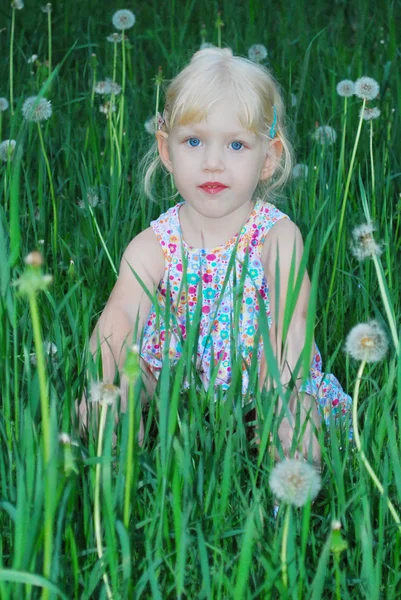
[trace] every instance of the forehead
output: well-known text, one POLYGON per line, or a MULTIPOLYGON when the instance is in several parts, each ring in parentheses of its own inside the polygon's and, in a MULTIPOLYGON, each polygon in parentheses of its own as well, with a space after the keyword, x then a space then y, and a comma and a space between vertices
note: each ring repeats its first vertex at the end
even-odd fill
POLYGON ((245 118, 238 109, 238 107, 229 102, 225 97, 209 106, 211 107, 195 110, 187 110, 180 115, 173 127, 180 133, 189 130, 204 133, 211 131, 224 134, 246 135, 251 136, 255 134, 255 129, 248 125, 245 118))

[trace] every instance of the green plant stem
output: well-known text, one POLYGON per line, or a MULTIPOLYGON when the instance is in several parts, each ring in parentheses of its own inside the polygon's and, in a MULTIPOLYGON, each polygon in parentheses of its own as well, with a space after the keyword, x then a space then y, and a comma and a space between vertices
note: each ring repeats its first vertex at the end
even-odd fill
POLYGON ((48 19, 48 71, 48 75, 49 79, 51 77, 52 69, 52 38, 51 17, 51 10, 47 13, 48 19))
POLYGON ((334 260, 333 269, 328 292, 328 296, 326 308, 326 317, 329 313, 329 311, 332 295, 336 274, 337 265, 340 246, 342 237, 342 233, 346 207, 351 179, 353 171, 355 159, 361 131, 363 119, 363 113, 365 108, 366 100, 364 99, 363 101, 359 123, 352 154, 350 166, 346 182, 340 216, 340 222, 337 236, 334 260))
MULTIPOLYGON (((107 414, 108 405, 102 402, 101 407, 97 452, 98 461, 96 465, 95 490, 94 495, 94 522, 96 542, 97 551, 99 559, 103 564, 103 552, 101 528, 100 509, 100 485, 101 467, 100 458, 102 457, 103 437, 107 414)), ((103 578, 105 585, 107 597, 109 600, 113 598, 107 573, 103 572, 103 578)))
POLYGON ((372 199, 373 211, 372 209, 373 219, 377 218, 376 217, 376 203, 375 180, 374 158, 373 153, 373 123, 371 119, 370 124, 370 164, 371 168, 372 186, 372 199))
POLYGON ((375 268, 378 280, 379 286, 380 291, 383 302, 389 325, 392 337, 393 343, 396 351, 397 357, 399 354, 399 342, 396 324, 394 314, 388 300, 388 295, 387 295, 383 278, 383 272, 377 255, 373 255, 372 258, 375 268))
POLYGON ((128 437, 127 450, 126 475, 124 501, 124 525, 128 531, 131 503, 130 501, 131 497, 131 487, 133 466, 134 450, 135 420, 135 405, 134 386, 134 382, 130 380, 128 391, 128 437))
POLYGON ((10 63, 9 70, 10 92, 10 107, 11 115, 14 116, 14 110, 13 87, 13 48, 14 44, 15 22, 15 12, 16 10, 13 6, 12 11, 11 29, 10 38, 10 63))
POLYGON ((116 80, 116 74, 117 56, 117 42, 114 42, 113 55, 113 70, 112 81, 115 82, 116 80))
POLYGON ((334 553, 335 574, 336 582, 336 600, 341 600, 341 587, 340 570, 339 563, 340 559, 339 554, 338 552, 334 553))
POLYGON ((281 562, 282 578, 283 584, 286 589, 288 588, 288 580, 287 557, 287 550, 289 527, 291 509, 291 505, 287 505, 285 515, 281 551, 281 562))
POLYGON ((122 89, 120 102, 119 119, 119 139, 120 151, 122 148, 122 144, 124 125, 124 105, 125 97, 126 75, 126 61, 125 36, 123 30, 122 41, 122 89))
MULTIPOLYGON (((384 494, 384 488, 374 472, 362 448, 360 435, 358 428, 358 399, 361 380, 363 371, 366 364, 366 360, 363 360, 360 365, 357 375, 353 396, 353 403, 352 414, 354 435, 355 443, 363 463, 375 485, 382 495, 384 494)), ((386 500, 390 511, 399 529, 401 530, 401 521, 395 508, 390 499, 387 496, 386 500)))
MULTIPOLYGON (((52 498, 53 482, 49 476, 48 470, 51 455, 50 430, 49 401, 47 387, 45 362, 43 348, 43 341, 41 331, 39 315, 35 292, 29 292, 29 299, 37 364, 37 368, 39 384, 41 408, 42 442, 44 463, 45 481, 45 504, 44 527, 44 557, 43 572, 44 576, 50 578, 51 576, 53 529, 52 506, 53 502, 52 498)), ((44 588, 42 594, 42 598, 47 599, 49 596, 49 590, 44 588)))
POLYGON ((57 209, 54 189, 52 175, 49 162, 47 156, 44 143, 43 136, 41 129, 40 122, 37 123, 42 151, 46 166, 49 182, 52 203, 53 211, 53 217, 54 221, 53 226, 53 237, 52 241, 53 243, 52 247, 53 253, 53 261, 56 262, 57 254, 58 225, 57 209))
POLYGON ((94 214, 91 206, 88 203, 88 208, 91 215, 97 232, 101 241, 101 242, 106 254, 116 278, 118 277, 118 272, 111 257, 106 245, 103 237, 99 228, 94 214))

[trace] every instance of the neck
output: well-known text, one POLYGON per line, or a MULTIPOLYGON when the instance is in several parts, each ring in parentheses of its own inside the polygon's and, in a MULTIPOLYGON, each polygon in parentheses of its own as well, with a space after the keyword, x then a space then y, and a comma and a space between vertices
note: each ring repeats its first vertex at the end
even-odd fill
POLYGON ((231 212, 225 212, 224 214, 215 216, 205 215, 194 207, 186 203, 181 208, 179 212, 180 225, 184 239, 188 245, 198 248, 211 248, 223 245, 240 231, 242 227, 249 217, 254 207, 254 203, 252 200, 242 205, 231 212))

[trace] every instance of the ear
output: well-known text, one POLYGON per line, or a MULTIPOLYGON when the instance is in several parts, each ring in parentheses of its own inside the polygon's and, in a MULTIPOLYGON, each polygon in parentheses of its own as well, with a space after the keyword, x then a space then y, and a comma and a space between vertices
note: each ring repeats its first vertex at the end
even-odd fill
POLYGON ((270 178, 273 174, 278 164, 282 154, 283 150, 283 146, 281 141, 278 137, 277 139, 271 140, 268 145, 268 149, 264 164, 263 164, 260 176, 260 180, 266 180, 270 178))
POLYGON ((169 150, 168 145, 168 133, 160 130, 158 130, 155 135, 156 135, 158 146, 158 151, 162 162, 167 169, 172 173, 173 171, 172 163, 171 163, 169 150))

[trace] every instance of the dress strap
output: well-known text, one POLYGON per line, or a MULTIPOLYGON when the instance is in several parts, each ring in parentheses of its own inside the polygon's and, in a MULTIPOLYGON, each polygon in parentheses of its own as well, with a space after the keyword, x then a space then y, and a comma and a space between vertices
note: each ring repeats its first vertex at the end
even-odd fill
POLYGON ((172 259, 172 254, 181 242, 178 212, 182 202, 172 207, 156 219, 150 222, 150 225, 154 232, 162 248, 166 260, 169 264, 172 259))

